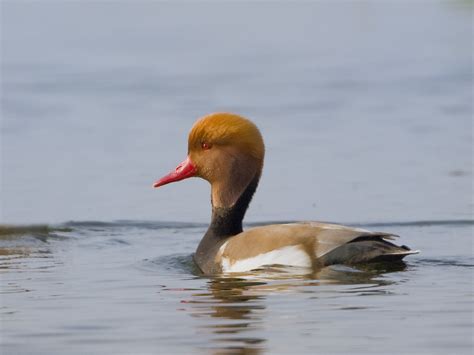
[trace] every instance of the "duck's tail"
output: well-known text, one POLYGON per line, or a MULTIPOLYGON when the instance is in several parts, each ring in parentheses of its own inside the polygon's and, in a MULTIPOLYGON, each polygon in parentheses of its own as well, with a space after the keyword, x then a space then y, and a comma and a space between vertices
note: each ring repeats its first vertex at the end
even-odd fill
POLYGON ((362 236, 355 239, 332 250, 320 258, 320 260, 324 265, 343 264, 353 264, 375 262, 390 262, 399 261, 408 255, 420 253, 418 250, 412 250, 404 245, 398 246, 388 241, 387 235, 372 235, 368 236, 362 236))

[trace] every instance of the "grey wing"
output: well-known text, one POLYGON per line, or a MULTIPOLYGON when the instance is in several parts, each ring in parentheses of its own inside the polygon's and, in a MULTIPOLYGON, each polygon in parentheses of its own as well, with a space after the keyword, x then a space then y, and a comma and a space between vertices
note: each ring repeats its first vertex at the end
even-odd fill
POLYGON ((317 245, 316 256, 319 264, 324 266, 335 264, 353 264, 377 261, 395 261, 403 259, 406 255, 419 253, 403 245, 399 246, 389 241, 398 237, 397 235, 381 232, 373 232, 361 229, 347 227, 334 225, 328 225, 332 228, 325 228, 317 235, 317 245))

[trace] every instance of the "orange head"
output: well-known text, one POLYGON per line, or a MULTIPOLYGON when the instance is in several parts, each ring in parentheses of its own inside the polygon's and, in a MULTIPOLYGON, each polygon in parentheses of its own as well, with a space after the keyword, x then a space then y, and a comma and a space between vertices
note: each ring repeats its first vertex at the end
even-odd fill
POLYGON ((215 207, 231 206, 237 199, 253 178, 259 178, 263 164, 265 149, 261 134, 257 127, 250 121, 240 116, 229 113, 215 113, 203 117, 196 122, 189 133, 188 144, 188 157, 174 171, 154 183, 154 188, 194 176, 200 177, 210 182, 212 186, 212 200, 215 207))

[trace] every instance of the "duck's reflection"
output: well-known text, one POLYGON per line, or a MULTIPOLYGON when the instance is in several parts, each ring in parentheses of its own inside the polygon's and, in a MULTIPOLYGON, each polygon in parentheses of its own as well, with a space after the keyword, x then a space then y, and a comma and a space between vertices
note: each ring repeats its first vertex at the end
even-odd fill
POLYGON ((317 294, 321 290, 321 286, 331 287, 335 285, 354 286, 341 288, 341 292, 368 292, 386 292, 384 288, 394 282, 381 277, 387 273, 405 270, 406 265, 401 261, 399 264, 371 264, 354 268, 342 266, 324 268, 319 270, 302 273, 300 269, 277 267, 273 267, 255 272, 229 276, 220 276, 209 279, 207 288, 209 292, 194 293, 190 302, 190 310, 192 315, 198 317, 210 317, 211 323, 204 328, 212 333, 212 342, 209 347, 213 354, 258 354, 266 350, 265 325, 265 317, 267 305, 267 297, 272 294, 286 292, 301 292, 317 294))

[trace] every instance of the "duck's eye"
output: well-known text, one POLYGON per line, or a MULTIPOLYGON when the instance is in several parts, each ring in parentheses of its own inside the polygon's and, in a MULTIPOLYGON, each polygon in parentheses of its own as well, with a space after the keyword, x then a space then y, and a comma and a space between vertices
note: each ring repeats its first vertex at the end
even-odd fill
POLYGON ((201 144, 201 148, 204 150, 208 150, 212 148, 212 144, 206 142, 202 142, 201 144))

